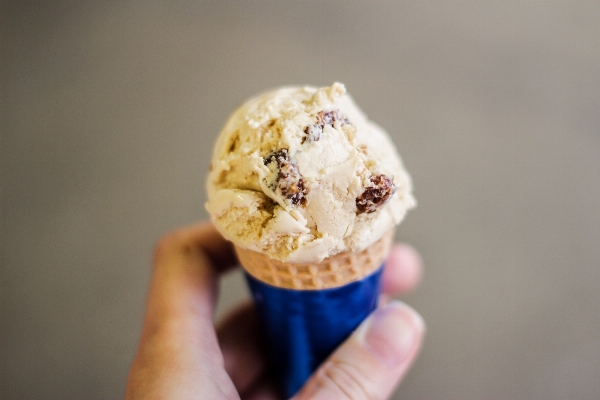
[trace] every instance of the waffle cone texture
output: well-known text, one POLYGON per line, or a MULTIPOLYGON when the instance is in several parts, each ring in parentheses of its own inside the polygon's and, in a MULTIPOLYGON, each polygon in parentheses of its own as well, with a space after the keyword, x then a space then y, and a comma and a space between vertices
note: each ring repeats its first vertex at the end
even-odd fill
POLYGON ((379 240, 360 252, 343 252, 329 257, 318 263, 289 263, 272 259, 261 253, 235 246, 236 253, 241 264, 248 273, 259 280, 277 287, 300 290, 317 290, 337 287, 361 279, 375 271, 382 264, 388 253, 393 239, 393 230, 390 230, 379 240))

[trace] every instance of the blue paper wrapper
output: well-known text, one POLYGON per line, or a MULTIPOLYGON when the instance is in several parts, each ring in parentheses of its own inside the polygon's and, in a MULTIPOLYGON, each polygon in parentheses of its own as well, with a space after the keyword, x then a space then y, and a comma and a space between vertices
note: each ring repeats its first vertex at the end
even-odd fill
POLYGON ((360 280, 338 287, 320 290, 297 290, 276 287, 260 281, 246 273, 246 277, 267 337, 268 348, 274 372, 278 375, 285 395, 289 398, 296 393, 315 370, 358 326, 377 306, 381 286, 380 280, 383 267, 379 267, 375 272, 360 280))

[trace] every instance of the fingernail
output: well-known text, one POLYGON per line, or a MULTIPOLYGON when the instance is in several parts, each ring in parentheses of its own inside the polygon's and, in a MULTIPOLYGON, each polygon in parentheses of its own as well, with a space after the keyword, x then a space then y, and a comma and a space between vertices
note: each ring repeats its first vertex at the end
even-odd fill
POLYGON ((357 333, 362 340, 365 347, 370 352, 384 364, 393 367, 400 365, 408 356, 417 344, 425 328, 424 322, 420 315, 416 313, 413 309, 401 302, 395 300, 374 312, 361 327, 357 333))

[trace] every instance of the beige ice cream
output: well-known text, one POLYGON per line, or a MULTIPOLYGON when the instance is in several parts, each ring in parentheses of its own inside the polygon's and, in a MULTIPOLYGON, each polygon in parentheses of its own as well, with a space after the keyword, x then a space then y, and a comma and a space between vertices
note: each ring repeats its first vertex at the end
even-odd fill
POLYGON ((219 231, 239 247, 261 253, 275 260, 293 263, 316 263, 341 252, 359 252, 373 244, 403 219, 407 210, 415 206, 410 177, 404 168, 395 147, 383 129, 367 119, 346 92, 344 85, 336 83, 329 87, 286 87, 263 94, 246 102, 230 117, 216 143, 208 181, 208 200, 206 207, 219 231))

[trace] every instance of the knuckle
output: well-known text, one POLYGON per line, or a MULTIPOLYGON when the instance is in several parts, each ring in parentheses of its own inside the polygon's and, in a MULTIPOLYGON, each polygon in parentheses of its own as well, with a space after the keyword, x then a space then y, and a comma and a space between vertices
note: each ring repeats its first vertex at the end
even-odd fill
POLYGON ((155 244, 154 249, 154 257, 155 261, 161 259, 164 255, 169 254, 175 250, 180 248, 183 243, 183 234, 179 231, 172 231, 164 236, 155 244))
POLYGON ((316 377, 317 385, 329 392, 330 391, 337 394, 336 398, 340 399, 355 400, 375 400, 376 396, 367 388, 371 387, 369 378, 354 365, 338 360, 329 360, 323 367, 316 377))

